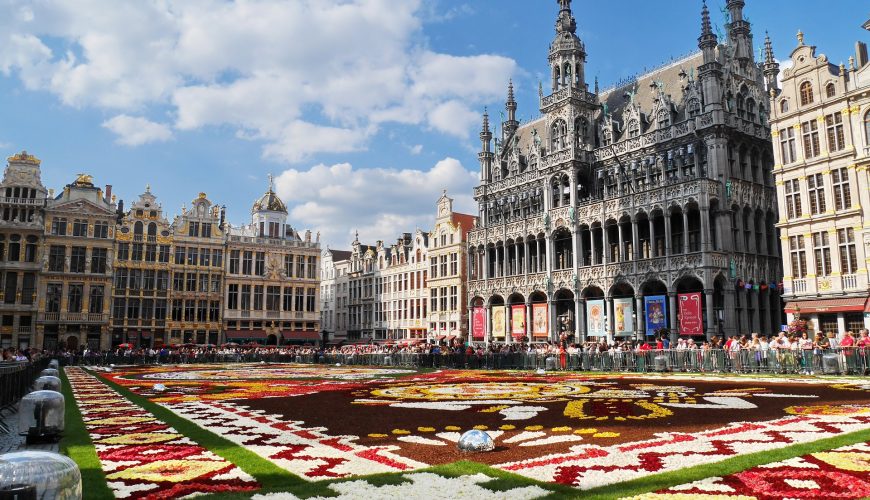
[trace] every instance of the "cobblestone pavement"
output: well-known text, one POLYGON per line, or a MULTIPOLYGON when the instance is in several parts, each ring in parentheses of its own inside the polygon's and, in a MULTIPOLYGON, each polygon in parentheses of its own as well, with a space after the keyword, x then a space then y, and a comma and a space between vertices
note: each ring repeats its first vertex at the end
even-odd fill
POLYGON ((59 452, 59 443, 51 443, 26 444, 25 437, 18 434, 18 425, 19 417, 17 404, 12 410, 7 409, 0 413, 0 454, 10 452, 25 450, 46 451, 59 452))

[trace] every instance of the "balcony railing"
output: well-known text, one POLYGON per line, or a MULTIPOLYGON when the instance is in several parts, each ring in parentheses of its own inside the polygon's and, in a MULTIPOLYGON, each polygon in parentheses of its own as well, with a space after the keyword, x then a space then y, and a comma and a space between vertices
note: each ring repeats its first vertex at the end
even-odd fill
POLYGON ((807 279, 793 279, 792 281, 793 293, 805 293, 807 290, 807 279))
POLYGON ((107 315, 99 313, 69 312, 47 312, 45 313, 40 313, 39 318, 45 322, 69 322, 92 323, 98 323, 107 321, 107 315))
POLYGON ((841 276, 842 284, 842 290, 848 290, 858 288, 858 280, 857 275, 853 274, 846 274, 841 276))

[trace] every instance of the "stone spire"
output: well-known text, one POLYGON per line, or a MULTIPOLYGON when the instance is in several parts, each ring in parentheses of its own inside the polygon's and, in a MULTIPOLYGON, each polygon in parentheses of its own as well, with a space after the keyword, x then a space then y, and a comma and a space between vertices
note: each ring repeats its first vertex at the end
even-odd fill
POLYGON ((774 92, 778 92, 778 87, 777 78, 780 68, 774 57, 771 41, 769 35, 765 32, 764 57, 763 71, 768 93, 774 92))
POLYGON ((512 80, 509 80, 507 99, 505 106, 507 113, 507 120, 502 125, 505 139, 511 136, 517 129, 519 125, 518 121, 516 119, 517 104, 515 100, 514 91, 512 80))
POLYGON ((698 40, 700 49, 704 52, 704 63, 711 62, 715 57, 715 49, 718 44, 718 39, 715 33, 713 33, 709 11, 705 0, 703 3, 701 15, 701 34, 698 40))
POLYGON ((575 18, 573 16, 571 8, 571 0, 557 0, 560 6, 560 10, 556 25, 556 29, 557 33, 567 32, 572 34, 576 34, 576 29, 577 27, 575 18))
POLYGON ((492 137, 492 133, 490 129, 488 111, 484 109, 482 128, 480 134, 480 138, 482 147, 480 153, 478 154, 481 170, 481 182, 485 183, 489 181, 492 162, 493 162, 494 156, 490 149, 492 137))
POLYGON ((703 54, 703 62, 699 68, 698 80, 704 97, 704 111, 717 110, 722 108, 722 65, 717 59, 716 51, 718 44, 718 37, 713 32, 711 24, 709 11, 705 0, 702 5, 701 20, 701 34, 698 41, 703 54))

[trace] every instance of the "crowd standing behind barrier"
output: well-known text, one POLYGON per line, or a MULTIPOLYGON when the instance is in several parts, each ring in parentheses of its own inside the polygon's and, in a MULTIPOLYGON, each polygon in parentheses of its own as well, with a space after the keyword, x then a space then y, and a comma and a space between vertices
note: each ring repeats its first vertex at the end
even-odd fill
POLYGON ((12 409, 17 402, 30 391, 31 385, 42 369, 48 365, 49 357, 40 351, 28 349, 19 350, 11 348, 4 348, 0 354, 0 413, 12 409))
POLYGON ((805 334, 800 338, 784 334, 771 338, 755 335, 698 342, 680 338, 674 346, 666 338, 644 343, 630 340, 613 343, 591 341, 581 344, 556 343, 466 344, 454 341, 452 345, 422 343, 406 345, 357 344, 322 348, 311 346, 178 346, 142 349, 121 348, 106 352, 84 351, 77 353, 63 353, 66 364, 103 365, 212 363, 227 362, 283 362, 428 368, 497 369, 533 370, 537 369, 612 372, 686 372, 870 375, 870 339, 866 330, 856 337, 850 331, 838 338, 831 335, 819 335, 814 341, 805 334))

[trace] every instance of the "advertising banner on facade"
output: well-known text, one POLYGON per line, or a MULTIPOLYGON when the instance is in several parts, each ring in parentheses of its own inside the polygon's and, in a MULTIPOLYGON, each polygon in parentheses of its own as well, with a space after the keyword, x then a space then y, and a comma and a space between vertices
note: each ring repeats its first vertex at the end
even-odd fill
POLYGON ((513 305, 511 308, 511 333, 514 339, 518 339, 523 337, 527 334, 525 330, 526 322, 525 314, 526 310, 525 305, 513 305))
POLYGON ((540 303, 538 304, 533 304, 532 314, 533 316, 533 338, 548 338, 549 331, 548 316, 548 309, 546 303, 540 303))
POLYGON ((651 336, 655 334, 656 330, 663 328, 667 328, 667 297, 664 295, 656 295, 654 296, 648 296, 644 298, 646 335, 651 336))
POLYGON ((632 336, 634 333, 633 306, 634 298, 613 298, 614 308, 614 328, 615 336, 620 337, 632 336))
POLYGON ((506 306, 492 306, 492 336, 496 339, 504 339, 506 330, 506 306))
POLYGON ((485 336, 486 316, 486 309, 482 307, 473 307, 472 324, 472 337, 476 340, 484 340, 485 336))
POLYGON ((586 300, 587 324, 587 336, 600 337, 606 335, 605 328, 605 311, 604 300, 586 300))
POLYGON ((704 335, 702 307, 702 299, 700 291, 693 293, 678 294, 679 310, 680 317, 679 320, 679 335, 704 335))

